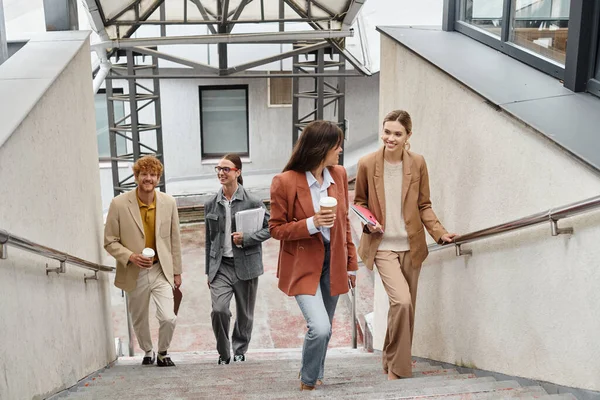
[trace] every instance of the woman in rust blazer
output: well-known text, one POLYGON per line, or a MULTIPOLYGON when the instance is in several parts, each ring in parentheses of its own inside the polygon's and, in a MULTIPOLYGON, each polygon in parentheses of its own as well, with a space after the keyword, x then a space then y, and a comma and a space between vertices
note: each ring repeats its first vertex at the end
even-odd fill
POLYGON ((384 119, 382 136, 383 148, 360 159, 358 164, 354 203, 369 209, 378 221, 376 226, 367 225, 363 229, 358 254, 369 269, 376 265, 389 298, 389 309, 387 321, 387 329, 383 350, 383 369, 390 380, 412 376, 411 352, 417 284, 421 266, 428 254, 424 227, 437 243, 451 242, 456 234, 449 234, 439 221, 431 206, 428 174, 425 160, 421 155, 408 151, 410 147, 408 140, 412 133, 412 121, 407 111, 397 110, 389 113, 384 119))
POLYGON ((348 293, 349 283, 355 285, 355 272, 358 268, 355 246, 353 245, 348 217, 348 180, 344 167, 337 165, 344 134, 336 124, 326 121, 314 121, 306 126, 294 148, 290 159, 282 173, 273 178, 271 189, 271 216, 269 223, 271 237, 280 240, 278 268, 279 288, 290 297, 294 295, 309 327, 303 346, 300 389, 311 390, 322 383, 325 357, 332 330, 331 326, 339 294, 348 293), (319 200, 323 197, 333 197, 338 201, 335 212, 328 210, 320 211, 319 200))

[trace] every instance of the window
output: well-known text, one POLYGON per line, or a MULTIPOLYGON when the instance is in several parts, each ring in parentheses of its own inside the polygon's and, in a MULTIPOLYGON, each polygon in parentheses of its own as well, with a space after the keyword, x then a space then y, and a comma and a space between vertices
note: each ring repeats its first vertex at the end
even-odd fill
MULTIPOLYGON (((564 79, 564 66, 566 62, 566 48, 571 0, 447 0, 453 1, 456 8, 453 14, 457 16, 454 29, 486 44, 508 55, 560 79, 564 79)), ((446 17, 452 14, 448 10, 446 17)))
MULTIPOLYGON (((268 90, 269 98, 268 103, 269 107, 288 106, 292 106, 292 78, 287 78, 275 77, 268 79, 268 90)), ((292 72, 288 71, 273 71, 269 73, 278 74, 288 74, 292 72)))
POLYGON ((563 81, 565 87, 576 92, 586 91, 600 97, 600 0, 444 0, 443 30, 448 31, 457 31, 541 71, 563 81))
POLYGON ((248 102, 248 86, 244 85, 236 86, 212 86, 199 88, 202 157, 217 158, 229 153, 236 153, 243 156, 249 156, 248 102))
MULTIPOLYGON (((110 149, 110 142, 108 116, 108 109, 105 89, 101 89, 95 96, 96 126, 98 149, 99 157, 103 158, 111 156, 110 149)), ((124 117, 125 113, 124 108, 124 102, 116 101, 114 104, 114 117, 116 121, 124 117)), ((126 153, 126 139, 117 135, 117 148, 118 154, 122 154, 126 153)), ((123 93, 122 89, 113 89, 113 93, 123 93)))
POLYGON ((510 41, 518 45, 561 64, 565 64, 568 29, 570 0, 514 0, 510 33, 510 41))
POLYGON ((503 0, 467 0, 461 2, 459 17, 460 20, 472 25, 476 26, 498 37, 499 39, 501 32, 501 27, 503 12, 503 0))

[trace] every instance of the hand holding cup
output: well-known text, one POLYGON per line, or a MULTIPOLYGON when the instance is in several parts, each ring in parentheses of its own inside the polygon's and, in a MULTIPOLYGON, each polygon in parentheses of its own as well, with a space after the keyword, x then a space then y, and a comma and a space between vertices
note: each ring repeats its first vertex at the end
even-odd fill
POLYGON ((322 197, 319 202, 320 207, 320 211, 315 214, 314 221, 316 227, 321 227, 331 228, 334 224, 337 205, 337 200, 333 197, 322 197))
POLYGON ((151 268, 153 263, 153 259, 155 255, 155 251, 150 248, 146 248, 142 250, 142 254, 131 254, 130 261, 136 265, 141 268, 147 269, 151 268))

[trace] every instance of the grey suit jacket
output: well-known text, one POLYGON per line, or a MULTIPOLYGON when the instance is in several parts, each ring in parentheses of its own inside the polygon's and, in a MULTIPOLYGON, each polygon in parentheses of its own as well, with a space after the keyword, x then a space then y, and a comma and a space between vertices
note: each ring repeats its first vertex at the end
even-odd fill
MULTIPOLYGON (((262 259, 262 242, 270 238, 268 223, 270 214, 266 210, 262 229, 249 234, 244 234, 242 247, 238 248, 233 242, 231 237, 225 238, 225 206, 218 201, 222 195, 222 188, 218 193, 205 203, 204 207, 205 215, 205 236, 206 272, 209 282, 212 282, 217 273, 222 260, 224 240, 230 240, 232 244, 236 274, 239 280, 250 280, 262 275, 264 271, 262 259)), ((232 222, 231 233, 236 232, 235 213, 244 210, 265 207, 263 202, 249 195, 240 184, 231 201, 231 218, 232 222)))

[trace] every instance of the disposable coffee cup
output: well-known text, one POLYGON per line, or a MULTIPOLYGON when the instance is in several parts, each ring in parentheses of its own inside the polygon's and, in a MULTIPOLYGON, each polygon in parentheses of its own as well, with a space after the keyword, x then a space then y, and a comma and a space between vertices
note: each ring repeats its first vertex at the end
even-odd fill
MULTIPOLYGON (((336 212, 337 202, 336 198, 332 197, 322 197, 319 202, 321 212, 322 211, 329 210, 333 211, 333 214, 337 213, 336 212)), ((333 226, 333 224, 328 226, 322 226, 328 228, 334 227, 333 226)))
POLYGON ((155 254, 155 251, 151 248, 144 248, 142 252, 142 256, 143 256, 146 258, 150 259, 154 258, 155 254))

